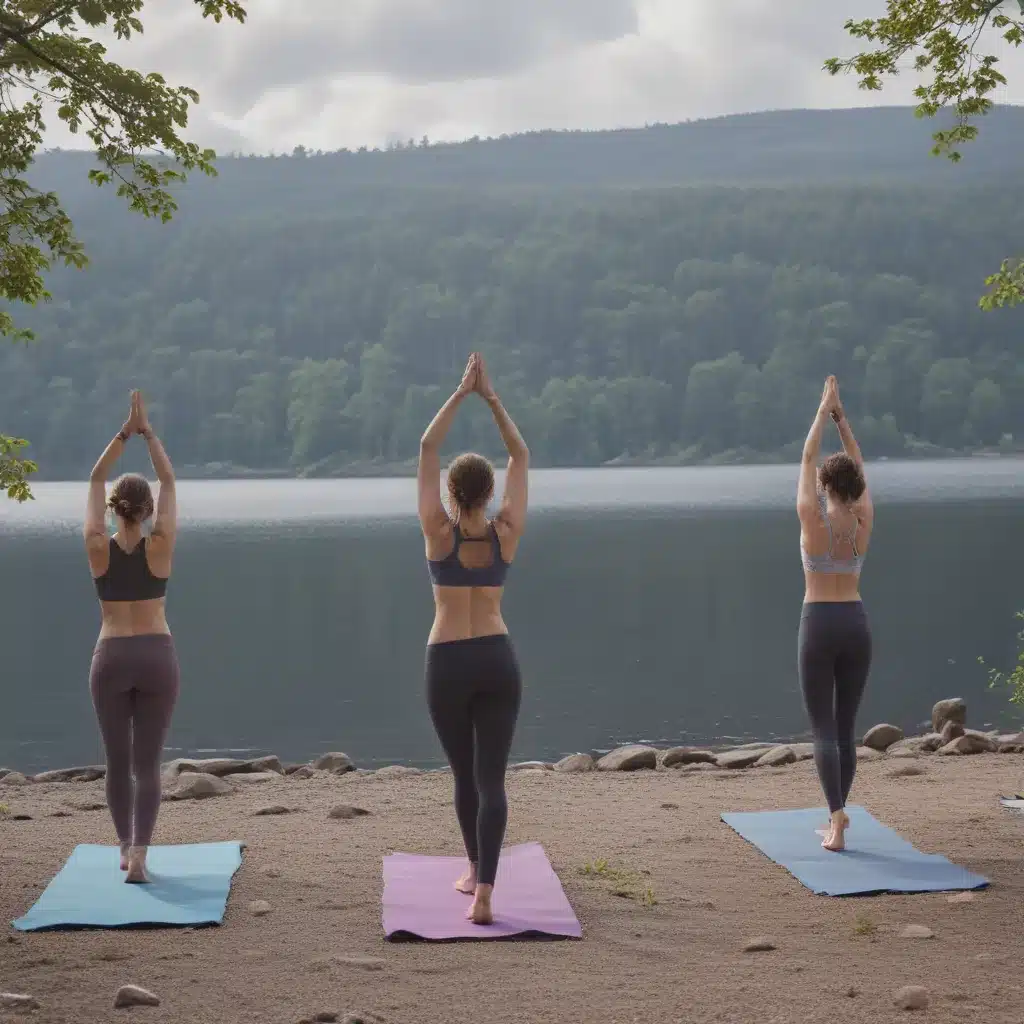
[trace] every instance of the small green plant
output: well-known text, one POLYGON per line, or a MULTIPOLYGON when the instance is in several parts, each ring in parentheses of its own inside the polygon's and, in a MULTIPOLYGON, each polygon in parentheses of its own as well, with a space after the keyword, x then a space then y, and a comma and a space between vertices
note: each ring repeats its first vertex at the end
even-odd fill
POLYGON ((5 803, 0 803, 0 817, 10 814, 9 806, 5 803))
MULTIPOLYGON (((989 683, 990 689, 999 686, 1007 686, 1011 688, 1009 700, 1015 704, 1024 706, 1024 627, 1016 634, 1020 645, 1016 665, 1008 675, 994 668, 988 668, 989 683)), ((1024 621, 1024 610, 1016 614, 1017 618, 1024 621)), ((981 665, 987 667, 983 658, 979 657, 978 660, 981 665)))
POLYGON ((646 882, 646 876, 651 872, 613 866, 605 859, 601 858, 581 866, 580 873, 585 876, 601 880, 609 884, 609 893, 617 897, 635 900, 645 906, 652 907, 658 904, 652 888, 646 882))
POLYGON ((856 915, 853 929, 855 934, 861 936, 874 936, 878 930, 876 925, 871 919, 864 915, 856 915))

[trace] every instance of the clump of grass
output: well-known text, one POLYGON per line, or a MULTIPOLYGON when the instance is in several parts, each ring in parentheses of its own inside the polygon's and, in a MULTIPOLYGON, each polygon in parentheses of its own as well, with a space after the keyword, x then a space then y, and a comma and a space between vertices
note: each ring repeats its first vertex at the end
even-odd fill
POLYGON ((0 816, 8 815, 10 812, 9 806, 5 803, 0 803, 0 816))
POLYGON ((601 858, 581 866, 580 873, 584 876, 599 880, 608 884, 610 894, 620 898, 631 899, 648 907, 656 906, 657 900, 653 890, 647 882, 648 871, 615 866, 609 863, 606 859, 601 858))
POLYGON ((857 915, 854 924, 854 934, 861 936, 873 936, 877 933, 878 927, 871 919, 864 915, 857 915))

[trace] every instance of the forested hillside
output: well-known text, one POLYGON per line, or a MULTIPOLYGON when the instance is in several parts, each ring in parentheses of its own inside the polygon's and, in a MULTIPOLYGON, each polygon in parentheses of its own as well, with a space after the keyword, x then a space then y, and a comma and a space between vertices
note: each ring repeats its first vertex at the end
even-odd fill
MULTIPOLYGON (((52 275, 53 304, 14 313, 39 336, 32 347, 0 347, 0 429, 31 438, 43 477, 82 476, 123 419, 129 386, 144 387, 176 463, 209 471, 340 472, 392 466, 415 455, 420 431, 457 381, 469 349, 487 354, 500 391, 541 465, 594 465, 623 458, 639 461, 791 457, 805 432, 826 373, 838 373, 847 407, 869 456, 1001 446, 1010 450, 1024 435, 1024 347, 1020 312, 981 313, 975 305, 984 275, 1021 247, 1024 224, 1018 173, 1024 154, 1024 111, 998 110, 963 165, 928 159, 928 131, 905 110, 773 113, 633 132, 552 134, 387 152, 221 160, 221 178, 188 185, 180 219, 166 227, 131 217, 85 182, 85 157, 59 153, 40 160, 37 179, 61 190, 91 252, 90 269, 52 275)), ((494 450, 496 438, 478 410, 460 423, 451 444, 494 450)))

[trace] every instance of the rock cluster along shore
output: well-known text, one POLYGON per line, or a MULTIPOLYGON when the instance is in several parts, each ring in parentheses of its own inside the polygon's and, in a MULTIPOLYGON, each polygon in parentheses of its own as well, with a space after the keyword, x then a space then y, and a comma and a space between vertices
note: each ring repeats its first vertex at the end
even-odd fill
MULTIPOLYGON (((721 749, 684 746, 663 749, 641 744, 628 744, 598 757, 589 753, 574 753, 554 763, 531 761, 511 765, 511 770, 528 773, 657 770, 691 771, 780 767, 813 757, 813 744, 806 742, 777 743, 757 742, 721 749)), ((357 768, 345 753, 329 752, 306 764, 284 764, 275 754, 252 759, 211 758, 207 759, 177 758, 162 766, 163 799, 168 800, 199 799, 229 794, 240 789, 283 777, 298 781, 328 775, 371 775, 385 780, 429 773, 425 770, 396 764, 372 771, 357 768)), ((1024 753, 1024 732, 1009 734, 973 730, 966 727, 967 708, 964 699, 954 698, 936 702, 931 715, 932 732, 907 738, 899 727, 882 723, 867 730, 857 751, 858 760, 913 758, 929 754, 942 756, 990 753, 1024 753)), ((0 788, 45 783, 93 782, 105 777, 104 766, 85 766, 43 772, 29 777, 10 769, 0 768, 0 788)), ((288 812, 286 808, 264 810, 264 814, 288 812)))

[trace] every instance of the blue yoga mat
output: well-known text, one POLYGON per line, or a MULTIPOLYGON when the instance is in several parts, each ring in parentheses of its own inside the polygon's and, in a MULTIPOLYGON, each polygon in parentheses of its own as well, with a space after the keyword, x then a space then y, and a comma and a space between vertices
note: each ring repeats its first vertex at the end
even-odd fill
POLYGON ((29 911, 11 924, 20 931, 82 927, 185 926, 219 924, 223 918, 233 876, 241 864, 241 846, 237 841, 219 843, 150 847, 147 858, 148 884, 127 884, 119 867, 119 848, 94 845, 77 845, 60 872, 56 875, 29 911))
POLYGON ((983 888, 989 884, 988 880, 955 865, 940 855, 923 854, 859 806, 847 807, 851 825, 846 834, 846 851, 830 852, 821 847, 822 836, 817 833, 828 821, 828 810, 818 808, 783 811, 723 814, 721 819, 774 862, 780 865, 814 893, 832 896, 953 891, 983 888))

